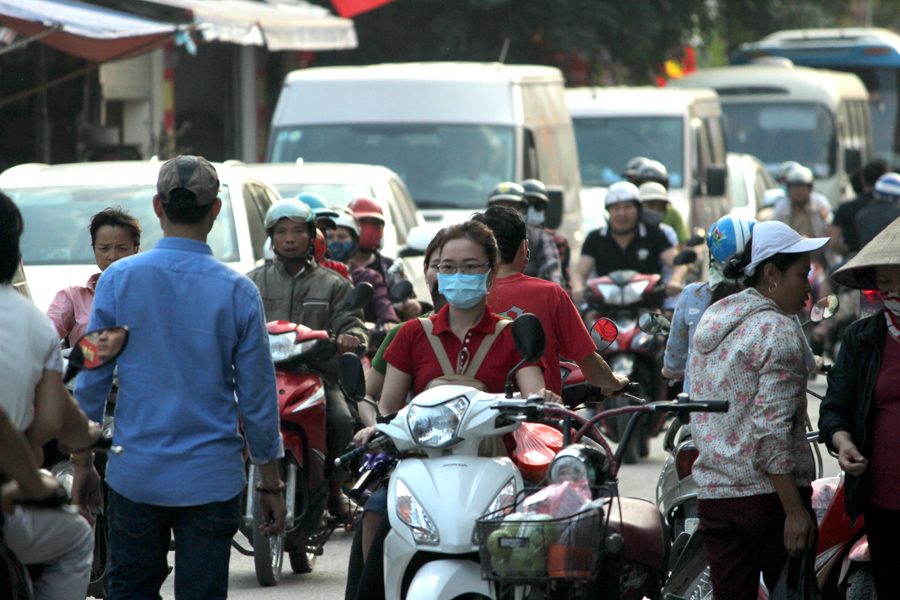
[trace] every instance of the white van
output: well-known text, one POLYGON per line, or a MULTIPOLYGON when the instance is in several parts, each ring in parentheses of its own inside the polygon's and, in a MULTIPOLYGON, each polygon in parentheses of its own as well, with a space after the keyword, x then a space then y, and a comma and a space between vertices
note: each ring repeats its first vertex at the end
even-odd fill
POLYGON ((868 92, 857 75, 832 71, 793 66, 787 61, 784 65, 750 65, 701 70, 674 81, 669 85, 713 88, 718 92, 722 108, 729 151, 754 155, 762 161, 774 177, 783 161, 796 161, 811 169, 815 176, 814 189, 825 195, 834 207, 850 193, 849 176, 873 158, 872 128, 868 92))
POLYGON ((711 224, 730 210, 725 194, 726 150, 719 100, 715 92, 708 89, 675 90, 667 88, 641 87, 601 87, 567 89, 566 98, 577 139, 585 214, 595 215, 597 219, 589 224, 594 228, 601 225, 605 188, 620 180, 626 164, 632 158, 642 156, 661 162, 667 168, 670 178, 669 197, 691 231, 698 227, 706 231, 711 224))
POLYGON ((274 115, 266 162, 318 161, 385 165, 404 180, 427 224, 438 226, 464 221, 473 211, 486 209, 489 192, 497 183, 535 178, 560 189, 562 199, 556 212, 548 211, 548 226, 559 226, 577 254, 583 241, 577 151, 571 121, 564 100, 564 81, 559 69, 539 66, 521 66, 487 63, 415 63, 303 69, 287 75, 274 115))

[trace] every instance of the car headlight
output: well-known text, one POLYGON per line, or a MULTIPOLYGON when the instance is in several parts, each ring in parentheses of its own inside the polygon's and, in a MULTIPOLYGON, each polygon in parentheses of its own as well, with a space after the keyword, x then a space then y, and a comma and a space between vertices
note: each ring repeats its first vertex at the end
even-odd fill
POLYGON ((604 451, 582 444, 574 444, 560 451, 553 459, 548 468, 549 480, 554 483, 586 481, 590 485, 597 485, 607 480, 610 475, 610 462, 604 451))
POLYGON ((286 333, 269 335, 270 355, 274 363, 282 362, 297 356, 312 349, 318 341, 317 339, 309 340, 296 344, 297 332, 288 332, 286 333))
POLYGON ((622 288, 623 304, 628 305, 638 302, 641 296, 650 284, 650 280, 642 280, 638 281, 635 281, 628 284, 622 288))
POLYGON ((440 540, 436 526, 402 480, 398 478, 396 485, 396 512, 401 521, 409 526, 417 543, 429 545, 438 545, 440 540))
POLYGON ((462 417, 469 405, 469 400, 464 395, 435 406, 427 406, 411 405, 408 410, 407 423, 414 440, 418 445, 431 448, 440 448, 455 441, 458 428, 462 417))

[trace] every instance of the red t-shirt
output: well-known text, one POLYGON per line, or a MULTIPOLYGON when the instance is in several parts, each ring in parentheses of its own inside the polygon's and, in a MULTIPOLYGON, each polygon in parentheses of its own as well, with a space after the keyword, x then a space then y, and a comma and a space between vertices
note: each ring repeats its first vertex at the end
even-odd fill
MULTIPOLYGON (((424 391, 432 380, 444 375, 433 349, 419 320, 415 319, 404 323, 383 356, 387 362, 399 370, 412 376, 412 392, 414 396, 424 391)), ((485 336, 494 333, 497 322, 502 319, 486 310, 480 322, 468 331, 463 342, 449 328, 449 304, 436 314, 429 317, 433 324, 433 333, 439 337, 451 365, 455 367, 463 349, 467 350, 470 358, 474 356, 485 336)), ((507 326, 494 341, 475 377, 487 386, 488 393, 504 393, 507 374, 521 359, 515 347, 511 332, 511 326, 507 326)))
POLYGON ((868 454, 869 463, 870 501, 877 506, 888 509, 900 510, 900 463, 896 460, 900 453, 900 438, 897 434, 900 429, 900 343, 888 333, 882 355, 880 371, 874 388, 875 414, 871 449, 868 454))
POLYGON ((545 365, 544 376, 546 388, 558 394, 562 394, 562 382, 559 361, 560 356, 578 363, 597 349, 577 310, 566 292, 558 284, 520 274, 495 279, 488 296, 488 310, 514 319, 523 313, 533 313, 543 325, 547 344, 543 360, 545 365))

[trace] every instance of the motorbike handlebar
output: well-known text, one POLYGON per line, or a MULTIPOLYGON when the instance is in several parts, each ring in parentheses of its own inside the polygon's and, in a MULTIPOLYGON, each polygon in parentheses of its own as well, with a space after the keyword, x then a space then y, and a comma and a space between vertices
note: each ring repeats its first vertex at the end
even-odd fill
POLYGON ((378 445, 383 436, 375 438, 367 444, 365 444, 343 455, 335 460, 335 466, 339 468, 343 468, 358 458, 370 452, 372 447, 378 445))
POLYGON ((123 450, 121 446, 114 446, 110 437, 102 436, 95 441, 91 448, 96 452, 105 452, 120 455, 123 450))
POLYGON ((827 374, 829 373, 833 365, 831 364, 823 364, 822 369, 821 367, 820 373, 827 374))
POLYGON ((640 393, 640 384, 637 382, 630 382, 619 391, 623 393, 636 394, 640 393))
POLYGON ((60 508, 68 504, 68 496, 66 491, 61 486, 55 490, 53 494, 47 498, 39 501, 27 499, 19 500, 15 501, 15 504, 25 507, 31 508, 52 509, 60 508))
POLYGON ((727 412, 729 409, 729 401, 692 401, 687 403, 674 403, 670 406, 666 406, 663 410, 674 412, 727 412))

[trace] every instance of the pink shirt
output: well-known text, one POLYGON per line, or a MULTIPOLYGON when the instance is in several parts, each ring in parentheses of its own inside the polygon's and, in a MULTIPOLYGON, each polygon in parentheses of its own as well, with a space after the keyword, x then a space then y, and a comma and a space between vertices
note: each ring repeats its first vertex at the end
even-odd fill
POLYGON ((47 315, 55 326, 60 339, 64 339, 68 335, 72 344, 87 332, 88 325, 94 298, 96 283, 102 273, 96 273, 90 277, 85 285, 70 286, 58 292, 48 308, 47 315))

